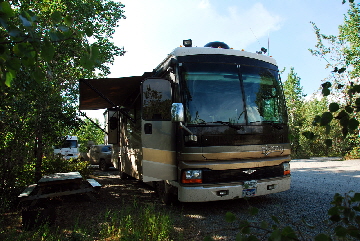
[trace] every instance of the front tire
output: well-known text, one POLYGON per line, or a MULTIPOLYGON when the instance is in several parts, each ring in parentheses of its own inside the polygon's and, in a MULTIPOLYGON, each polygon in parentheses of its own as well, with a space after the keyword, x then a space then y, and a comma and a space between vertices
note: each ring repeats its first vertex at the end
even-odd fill
POLYGON ((176 195, 172 192, 173 187, 170 185, 165 181, 159 181, 161 182, 157 182, 156 189, 160 199, 162 202, 163 203, 167 205, 175 204, 178 200, 176 195))

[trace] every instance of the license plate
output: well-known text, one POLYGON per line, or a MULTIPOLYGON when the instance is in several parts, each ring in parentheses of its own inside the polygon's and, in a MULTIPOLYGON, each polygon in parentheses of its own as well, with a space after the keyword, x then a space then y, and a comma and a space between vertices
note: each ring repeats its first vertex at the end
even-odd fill
POLYGON ((252 180, 250 181, 245 181, 243 186, 244 186, 245 190, 244 188, 242 192, 242 197, 251 197, 256 196, 256 190, 257 182, 256 180, 252 180))
POLYGON ((242 197, 251 197, 256 196, 256 188, 252 188, 254 189, 244 189, 242 192, 242 197))

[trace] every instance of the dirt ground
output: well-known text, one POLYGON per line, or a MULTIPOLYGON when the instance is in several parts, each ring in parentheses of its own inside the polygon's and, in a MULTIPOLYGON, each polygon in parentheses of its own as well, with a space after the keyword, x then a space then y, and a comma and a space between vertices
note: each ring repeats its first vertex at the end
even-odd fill
MULTIPOLYGON (((91 226, 95 229, 99 228, 99 223, 105 219, 106 213, 114 213, 122 209, 125 204, 129 204, 144 205, 148 204, 155 205, 155 209, 162 209, 173 213, 173 209, 161 203, 153 189, 147 185, 134 179, 120 180, 119 171, 115 169, 111 169, 105 172, 94 168, 93 173, 90 177, 94 179, 102 185, 98 192, 94 193, 95 201, 90 199, 86 194, 81 194, 66 196, 59 198, 53 198, 50 202, 50 207, 53 207, 56 212, 56 217, 52 226, 58 227, 61 230, 74 230, 75 227, 80 227, 84 224, 87 227, 91 226)), ((3 222, 9 227, 16 228, 22 230, 21 215, 21 210, 25 209, 20 203, 18 208, 13 212, 3 215, 3 222)), ((176 225, 175 230, 183 231, 192 227, 188 224, 183 222, 179 219, 175 221, 176 225)), ((182 215, 175 213, 173 217, 179 217, 182 215)), ((43 205, 40 202, 39 206, 43 205)))

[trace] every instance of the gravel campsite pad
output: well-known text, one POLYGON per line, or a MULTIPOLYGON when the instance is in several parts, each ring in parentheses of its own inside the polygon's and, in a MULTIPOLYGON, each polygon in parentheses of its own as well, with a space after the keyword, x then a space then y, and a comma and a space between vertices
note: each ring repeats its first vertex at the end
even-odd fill
POLYGON ((284 225, 300 223, 305 219, 307 223, 315 225, 315 229, 301 229, 304 235, 310 238, 320 232, 329 232, 322 223, 328 220, 327 210, 331 207, 331 202, 335 193, 345 194, 351 191, 360 192, 360 160, 349 160, 343 161, 339 158, 313 158, 309 159, 291 160, 292 180, 291 189, 281 193, 251 198, 247 200, 242 199, 203 203, 183 203, 173 206, 166 206, 160 203, 154 191, 143 183, 136 180, 121 180, 117 169, 111 169, 106 172, 95 170, 92 178, 96 179, 102 186, 100 192, 96 195, 97 201, 91 202, 85 199, 76 199, 64 202, 59 208, 58 212, 62 214, 57 220, 57 224, 62 228, 68 228, 82 220, 93 220, 94 226, 99 220, 99 215, 110 210, 115 210, 123 208, 125 204, 133 203, 135 199, 139 204, 151 204, 167 210, 173 214, 175 229, 180 231, 186 240, 203 240, 205 236, 210 236, 216 240, 234 240, 238 231, 238 222, 230 223, 225 222, 225 214, 230 211, 239 219, 259 222, 264 221, 271 223, 271 216, 276 215, 284 225), (248 211, 249 205, 258 208, 260 212, 255 216, 249 216, 248 211))

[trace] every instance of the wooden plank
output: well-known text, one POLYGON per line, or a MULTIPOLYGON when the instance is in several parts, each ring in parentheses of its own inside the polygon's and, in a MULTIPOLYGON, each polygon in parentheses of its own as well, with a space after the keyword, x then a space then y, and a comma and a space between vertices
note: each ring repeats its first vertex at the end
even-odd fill
POLYGON ((53 193, 37 195, 25 197, 24 200, 34 200, 44 198, 58 197, 61 196, 77 194, 90 192, 94 191, 94 188, 90 187, 89 188, 85 188, 68 191, 53 193))
POLYGON ((78 172, 70 172, 66 173, 56 173, 49 175, 43 176, 38 182, 40 185, 45 183, 52 182, 65 181, 70 180, 74 180, 78 179, 81 180, 82 178, 81 174, 78 172))
POLYGON ((87 179, 87 180, 91 186, 95 188, 100 187, 101 187, 101 184, 99 183, 94 179, 87 179))
POLYGON ((36 187, 37 185, 37 184, 31 184, 33 185, 29 185, 18 197, 20 198, 24 197, 28 197, 33 191, 36 187))

